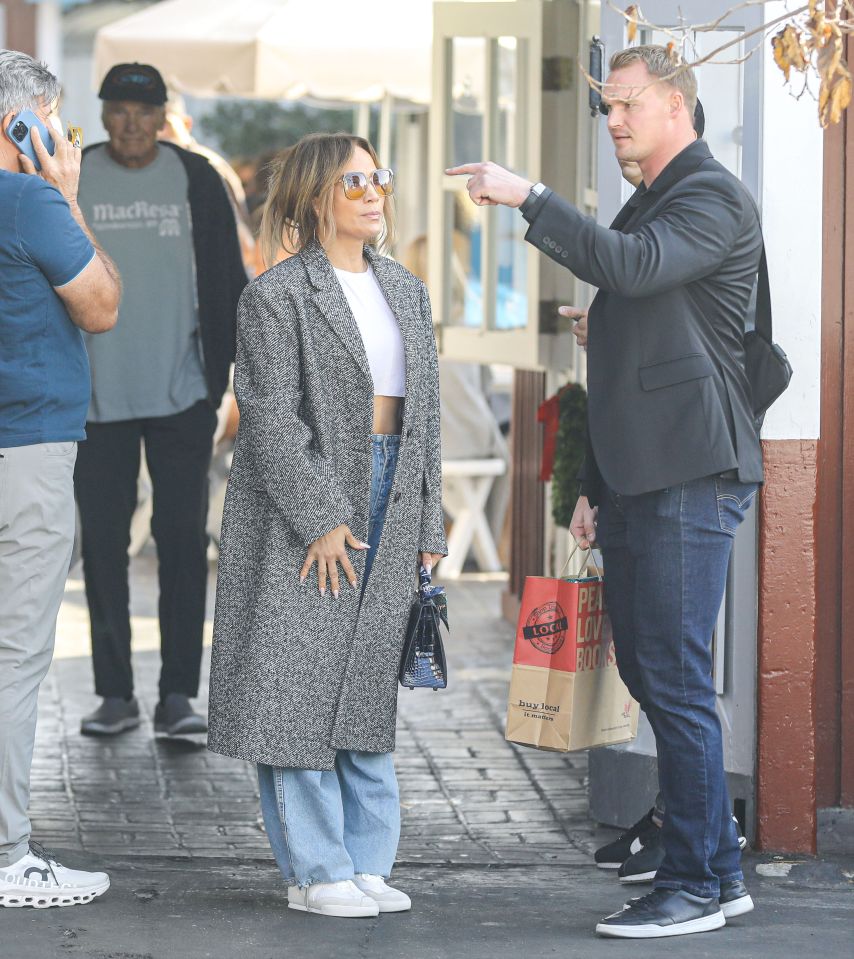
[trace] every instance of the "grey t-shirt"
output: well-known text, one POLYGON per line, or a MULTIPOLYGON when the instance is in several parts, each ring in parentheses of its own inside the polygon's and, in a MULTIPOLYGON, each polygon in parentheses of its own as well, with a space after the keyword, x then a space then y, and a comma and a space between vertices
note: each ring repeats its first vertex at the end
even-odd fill
POLYGON ((82 166, 78 200, 85 218, 101 245, 117 264, 124 286, 117 325, 108 333, 86 336, 92 374, 92 398, 88 419, 94 423, 170 415, 181 412, 208 395, 199 337, 195 266, 187 191, 188 177, 177 154, 160 146, 156 159, 145 168, 129 169, 113 161, 104 145, 88 152, 82 166))

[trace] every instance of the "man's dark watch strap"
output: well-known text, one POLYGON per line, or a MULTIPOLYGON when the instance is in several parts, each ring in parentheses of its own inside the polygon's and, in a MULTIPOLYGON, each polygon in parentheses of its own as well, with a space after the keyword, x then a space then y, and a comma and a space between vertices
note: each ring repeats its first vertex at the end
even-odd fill
POLYGON ((550 192, 543 183, 539 182, 533 185, 528 195, 519 208, 524 218, 530 222, 542 203, 550 192))

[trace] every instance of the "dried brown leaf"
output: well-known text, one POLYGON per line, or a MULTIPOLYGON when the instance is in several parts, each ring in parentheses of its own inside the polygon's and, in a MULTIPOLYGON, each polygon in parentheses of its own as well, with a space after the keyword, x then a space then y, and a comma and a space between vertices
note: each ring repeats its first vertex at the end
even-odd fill
POLYGON ((819 116, 822 128, 839 122, 843 112, 851 102, 852 96, 852 78, 847 68, 841 67, 830 80, 822 82, 819 95, 819 116))
POLYGON ((842 61, 843 47, 843 37, 839 28, 835 27, 831 39, 819 50, 816 60, 816 68, 821 80, 827 82, 831 81, 842 61))
POLYGON ((804 24, 804 30, 806 35, 805 42, 810 48, 819 48, 825 44, 831 35, 832 31, 832 26, 827 21, 824 10, 818 10, 806 20, 804 24))
POLYGON ((806 54, 803 45, 801 32, 790 24, 772 38, 772 46, 775 61, 783 72, 788 83, 791 69, 804 73, 808 65, 806 54))
POLYGON ((627 39, 630 44, 637 39, 639 10, 637 5, 632 4, 626 8, 625 13, 627 20, 627 39))

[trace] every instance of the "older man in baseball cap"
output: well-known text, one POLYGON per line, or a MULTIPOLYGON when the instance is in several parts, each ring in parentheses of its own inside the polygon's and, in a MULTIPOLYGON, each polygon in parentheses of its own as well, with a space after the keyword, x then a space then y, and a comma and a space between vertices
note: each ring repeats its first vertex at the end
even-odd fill
POLYGON ((91 623, 95 686, 101 705, 81 722, 83 734, 113 736, 140 724, 140 709, 135 697, 130 652, 128 549, 142 448, 153 485, 152 531, 158 548, 162 668, 154 720, 155 734, 170 736, 205 733, 206 723, 189 702, 198 690, 206 596, 208 474, 216 416, 234 354, 236 304, 246 281, 231 206, 220 178, 205 158, 157 140, 165 119, 166 85, 154 66, 136 63, 114 65, 104 78, 99 95, 104 102, 102 118, 110 139, 84 151, 79 200, 97 238, 118 263, 126 283, 116 333, 86 342, 93 373, 93 392, 87 423, 89 443, 77 462, 75 484, 82 524, 83 565, 91 623))

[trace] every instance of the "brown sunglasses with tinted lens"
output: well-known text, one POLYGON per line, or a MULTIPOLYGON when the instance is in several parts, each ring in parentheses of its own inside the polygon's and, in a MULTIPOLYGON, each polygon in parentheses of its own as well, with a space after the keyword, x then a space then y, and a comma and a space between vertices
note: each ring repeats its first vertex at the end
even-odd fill
MULTIPOLYGON (((362 172, 345 173, 341 178, 345 197, 351 200, 357 200, 363 198, 368 189, 368 177, 362 172)), ((394 187, 394 172, 390 169, 385 168, 375 170, 370 176, 370 182, 380 196, 392 196, 394 187)))

